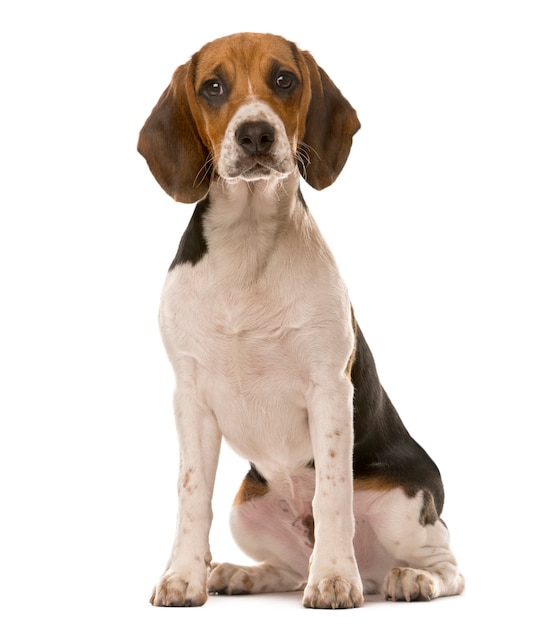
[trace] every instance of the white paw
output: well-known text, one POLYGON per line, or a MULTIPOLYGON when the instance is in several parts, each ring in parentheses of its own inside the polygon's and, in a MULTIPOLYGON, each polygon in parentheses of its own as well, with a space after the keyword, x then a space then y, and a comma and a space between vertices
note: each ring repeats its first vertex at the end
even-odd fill
POLYGON ((342 608, 354 608, 363 605, 363 592, 362 587, 356 582, 351 582, 338 576, 324 578, 315 584, 308 584, 303 595, 303 605, 308 608, 329 608, 333 609, 342 608))
POLYGON ((410 568, 393 568, 386 576, 382 588, 382 593, 385 599, 389 599, 394 601, 403 600, 408 602, 418 600, 430 600, 437 596, 437 589, 435 580, 433 575, 429 572, 422 570, 410 568))
POLYGON ((178 573, 169 571, 161 577, 153 592, 150 602, 153 606, 182 607, 199 606, 204 604, 208 598, 205 579, 194 583, 185 576, 179 575, 178 573))
POLYGON ((254 586, 254 581, 247 567, 242 567, 228 563, 223 563, 214 566, 208 580, 208 589, 210 593, 233 595, 250 593, 254 586))

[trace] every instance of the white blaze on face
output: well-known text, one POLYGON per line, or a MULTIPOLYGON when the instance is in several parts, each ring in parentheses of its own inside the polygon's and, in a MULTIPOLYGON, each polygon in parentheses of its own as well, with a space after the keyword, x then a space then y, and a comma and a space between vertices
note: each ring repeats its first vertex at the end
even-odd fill
POLYGON ((295 162, 292 149, 288 140, 285 127, 282 121, 266 103, 255 99, 251 100, 239 108, 229 123, 222 141, 219 160, 217 166, 218 173, 222 178, 229 179, 240 178, 250 180, 254 179, 286 176, 294 170, 295 162), (236 134, 240 126, 246 122, 267 121, 274 129, 274 140, 270 150, 267 154, 251 156, 246 154, 236 139, 236 134))

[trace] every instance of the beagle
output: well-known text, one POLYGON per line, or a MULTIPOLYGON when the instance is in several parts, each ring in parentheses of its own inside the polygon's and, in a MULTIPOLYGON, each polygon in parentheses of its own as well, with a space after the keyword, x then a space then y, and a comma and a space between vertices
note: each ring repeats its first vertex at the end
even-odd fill
POLYGON ((314 58, 280 36, 242 33, 209 42, 176 72, 141 131, 138 146, 160 186, 177 201, 197 204, 166 278, 159 315, 162 338, 175 374, 174 408, 180 448, 178 523, 170 560, 150 599, 155 606, 195 606, 204 604, 210 594, 236 594, 303 590, 303 606, 317 608, 344 608, 361 606, 364 594, 380 593, 392 600, 423 600, 462 593, 464 582, 450 548, 447 528, 440 518, 444 495, 439 470, 426 453, 410 436, 380 384, 372 355, 356 322, 344 282, 299 189, 300 175, 318 191, 331 184, 344 166, 359 122, 355 111, 314 58), (208 535, 212 518, 211 500, 222 437, 252 465, 235 498, 231 513, 231 528, 237 543, 258 565, 212 564, 208 535))

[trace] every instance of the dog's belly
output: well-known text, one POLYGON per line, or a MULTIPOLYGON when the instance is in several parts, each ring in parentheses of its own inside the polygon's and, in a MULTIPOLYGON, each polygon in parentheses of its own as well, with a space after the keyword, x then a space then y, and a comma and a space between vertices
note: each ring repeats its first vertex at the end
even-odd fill
MULTIPOLYGON (((285 480, 277 480, 270 483, 266 494, 233 507, 231 515, 231 525, 234 537, 242 549, 251 557, 260 561, 278 559, 285 561, 286 565, 306 577, 310 555, 314 544, 312 502, 315 486, 314 470, 305 469, 285 480)), ((354 541, 355 553, 366 592, 373 593, 379 589, 387 572, 393 567, 406 564, 389 554, 378 538, 377 528, 384 524, 387 509, 401 505, 404 496, 397 490, 390 492, 381 492, 370 490, 355 491, 353 502, 356 529, 354 541)))

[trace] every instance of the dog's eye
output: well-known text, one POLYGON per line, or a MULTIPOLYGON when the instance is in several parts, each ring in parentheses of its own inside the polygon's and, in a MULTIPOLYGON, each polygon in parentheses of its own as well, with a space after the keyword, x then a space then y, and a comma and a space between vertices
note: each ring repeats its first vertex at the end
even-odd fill
POLYGON ((204 83, 202 87, 202 93, 207 97, 211 99, 215 98, 219 98, 225 94, 225 90, 224 86, 222 82, 218 80, 209 80, 204 83))
POLYGON ((275 80, 275 85, 279 90, 288 91, 292 89, 296 85, 296 81, 295 77, 291 74, 286 72, 281 72, 283 73, 278 74, 275 80))

